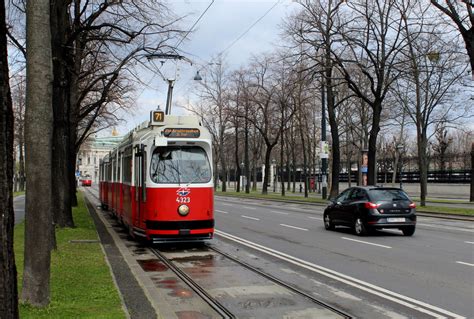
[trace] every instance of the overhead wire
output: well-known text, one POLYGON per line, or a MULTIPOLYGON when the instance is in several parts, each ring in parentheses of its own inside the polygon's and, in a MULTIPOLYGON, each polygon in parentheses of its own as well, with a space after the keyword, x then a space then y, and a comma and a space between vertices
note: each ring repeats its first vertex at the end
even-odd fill
POLYGON ((208 6, 202 13, 192 26, 180 41, 176 44, 175 48, 176 50, 179 46, 189 34, 194 28, 204 15, 209 9, 213 4, 215 1, 216 0, 212 0, 210 4, 208 6))
POLYGON ((259 18, 245 31, 238 37, 227 47, 218 54, 219 55, 221 55, 231 48, 233 46, 242 38, 258 23, 274 9, 281 1, 282 0, 279 0, 275 3, 259 18))

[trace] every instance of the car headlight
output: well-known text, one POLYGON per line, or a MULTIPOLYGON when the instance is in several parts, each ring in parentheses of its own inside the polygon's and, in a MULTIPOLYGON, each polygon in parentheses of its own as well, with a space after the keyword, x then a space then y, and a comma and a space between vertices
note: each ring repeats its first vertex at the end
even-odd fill
POLYGON ((178 207, 178 212, 181 216, 185 216, 188 215, 190 210, 188 206, 183 204, 178 207))

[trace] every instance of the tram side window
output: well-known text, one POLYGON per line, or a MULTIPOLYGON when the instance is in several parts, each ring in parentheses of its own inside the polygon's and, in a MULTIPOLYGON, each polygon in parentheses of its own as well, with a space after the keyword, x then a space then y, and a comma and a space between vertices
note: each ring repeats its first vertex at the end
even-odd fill
POLYGON ((132 157, 130 156, 125 156, 123 159, 122 179, 124 183, 130 183, 131 181, 131 165, 132 157))
POLYGON ((153 153, 150 165, 151 178, 153 182, 165 184, 172 183, 206 183, 210 181, 211 177, 211 169, 209 161, 205 152, 202 148, 196 146, 186 147, 175 146, 177 147, 157 147, 153 153))
POLYGON ((112 180, 111 181, 112 171, 112 166, 110 162, 107 165, 107 181, 111 182, 112 180))

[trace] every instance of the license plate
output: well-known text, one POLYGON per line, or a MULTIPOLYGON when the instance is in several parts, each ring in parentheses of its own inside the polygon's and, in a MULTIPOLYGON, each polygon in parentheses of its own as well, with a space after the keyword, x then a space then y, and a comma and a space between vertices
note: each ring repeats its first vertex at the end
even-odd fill
POLYGON ((393 223, 401 222, 405 222, 405 218, 387 218, 387 221, 393 223))

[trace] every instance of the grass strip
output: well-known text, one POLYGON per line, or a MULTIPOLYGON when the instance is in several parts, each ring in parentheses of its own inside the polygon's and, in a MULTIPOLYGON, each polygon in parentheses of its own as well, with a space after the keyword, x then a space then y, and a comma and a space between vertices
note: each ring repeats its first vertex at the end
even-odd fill
POLYGON ((416 210, 418 211, 416 212, 428 212, 433 213, 448 214, 452 214, 470 216, 474 216, 474 209, 466 208, 451 207, 437 206, 417 206, 416 210))
POLYGON ((266 195, 261 194, 261 192, 257 192, 253 191, 248 194, 244 192, 226 191, 227 192, 217 191, 216 190, 215 195, 227 196, 247 198, 269 199, 276 200, 285 200, 298 201, 304 203, 313 203, 326 204, 329 202, 320 198, 316 198, 310 197, 306 198, 301 196, 288 194, 284 196, 278 193, 269 193, 266 195))
MULTIPOLYGON (((111 274, 99 242, 93 242, 99 240, 94 224, 85 205, 82 193, 78 193, 79 206, 73 209, 73 213, 76 229, 57 229, 56 236, 58 249, 52 252, 51 269, 51 302, 49 306, 44 308, 37 308, 22 304, 20 308, 21 318, 125 318, 119 294, 113 282, 111 274), (69 241, 90 241, 72 243, 69 241)), ((18 281, 20 291, 23 271, 24 237, 24 223, 15 226, 14 245, 18 274, 18 281)))
MULTIPOLYGON (((426 201, 429 202, 433 203, 450 204, 472 204, 472 203, 466 200, 459 200, 451 199, 453 200, 447 199, 441 199, 431 198, 427 198, 426 201)), ((420 198, 412 197, 412 201, 413 200, 417 202, 420 202, 420 198)))
MULTIPOLYGON (((244 192, 226 191, 227 192, 217 191, 215 193, 216 195, 233 197, 246 198, 266 199, 273 200, 280 200, 284 201, 286 200, 305 203, 328 204, 329 201, 318 198, 305 198, 300 196, 290 195, 281 196, 281 194, 274 194, 270 193, 266 195, 262 195, 261 193, 257 192, 250 192, 248 195, 244 192)), ((453 207, 435 206, 417 206, 417 211, 424 212, 428 212, 459 215, 474 216, 474 209, 466 208, 453 207)))
POLYGON ((20 196, 20 195, 24 195, 25 193, 25 191, 21 191, 17 192, 13 192, 13 197, 20 196))

